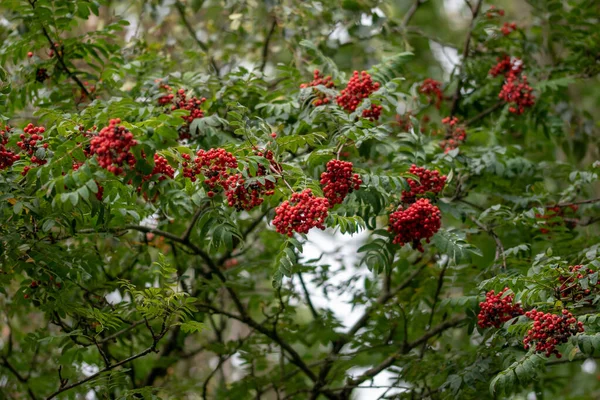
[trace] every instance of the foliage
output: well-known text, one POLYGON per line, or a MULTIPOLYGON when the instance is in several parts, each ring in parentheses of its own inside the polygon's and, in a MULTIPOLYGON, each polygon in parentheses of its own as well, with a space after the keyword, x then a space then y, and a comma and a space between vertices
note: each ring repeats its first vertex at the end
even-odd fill
POLYGON ((466 399, 499 398, 597 398, 600 393, 590 372, 600 356, 599 211, 598 181, 600 10, 594 0, 464 1, 381 0, 307 1, 207 1, 7 0, 0 7, 0 398, 62 398, 347 399, 351 398, 466 399), (506 314, 488 329, 477 325, 480 304, 491 290, 502 295, 505 311, 515 307, 574 318, 564 325, 584 329, 561 339, 550 358, 522 345, 525 336, 543 329, 522 313, 506 314), (320 181, 331 159, 338 169, 320 181), (434 186, 422 176, 445 175, 434 186), (413 212, 416 203, 426 205, 426 212, 413 212), (278 233, 272 223, 278 216, 282 226, 278 233), (331 187, 347 196, 336 199, 331 187))

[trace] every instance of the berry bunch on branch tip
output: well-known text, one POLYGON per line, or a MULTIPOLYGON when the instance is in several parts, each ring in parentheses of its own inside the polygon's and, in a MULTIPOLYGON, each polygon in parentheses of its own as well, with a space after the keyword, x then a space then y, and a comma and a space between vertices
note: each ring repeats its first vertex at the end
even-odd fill
POLYGON ((431 237, 441 228, 441 212, 437 207, 431 204, 429 200, 425 198, 421 198, 403 210, 402 205, 394 212, 390 214, 388 231, 394 234, 393 243, 403 246, 409 242, 413 247, 423 253, 424 251, 421 240, 425 239, 428 244, 431 237))
POLYGON ((329 160, 326 167, 326 171, 322 173, 320 183, 323 187, 324 196, 328 199, 330 207, 332 207, 337 204, 341 204, 347 195, 355 190, 359 190, 362 181, 359 174, 353 173, 353 162, 337 160, 329 160))
POLYGON ((523 314, 524 312, 519 304, 514 304, 514 295, 504 295, 510 288, 505 288, 497 294, 492 290, 486 293, 486 297, 485 301, 479 303, 480 311, 478 315, 478 325, 482 328, 487 328, 492 327, 499 328, 506 322, 513 318, 523 314))
POLYGON ((182 116, 182 118, 185 122, 179 129, 179 139, 182 140, 191 138, 190 124, 196 119, 203 118, 204 116, 204 111, 201 107, 206 100, 204 97, 200 98, 193 96, 188 96, 185 89, 178 89, 175 93, 172 93, 172 89, 169 85, 161 84, 160 88, 167 91, 169 93, 158 98, 158 104, 163 106, 171 104, 170 110, 188 110, 191 114, 182 116))
POLYGON ((0 130, 0 170, 2 170, 11 167, 14 163, 20 159, 20 156, 12 151, 6 148, 9 138, 9 134, 12 130, 9 126, 5 126, 5 128, 0 130))
MULTIPOLYGON (((308 83, 304 83, 299 86, 303 89, 305 88, 314 87, 321 85, 327 88, 331 89, 335 88, 335 84, 333 81, 331 76, 322 76, 319 70, 315 68, 313 75, 313 80, 308 83)), ((333 98, 326 94, 315 89, 312 89, 317 98, 311 103, 315 106, 318 106, 330 103, 333 98)))
MULTIPOLYGON (((99 184, 98 181, 95 181, 96 185, 98 189, 95 195, 98 201, 102 201, 103 197, 104 189, 104 187, 99 184)), ((79 169, 83 164, 83 162, 73 161, 72 166, 72 170, 75 171, 79 170, 79 169)))
POLYGON ((500 30, 504 36, 508 36, 511 33, 517 29, 516 23, 513 23, 505 22, 501 28, 500 29, 500 30))
POLYGON ((311 189, 305 189, 299 193, 293 193, 290 199, 283 202, 275 209, 276 215, 272 222, 275 227, 277 232, 291 237, 294 232, 306 234, 311 229, 315 227, 323 230, 325 227, 324 223, 328 215, 329 201, 323 197, 317 197, 313 194, 311 189))
POLYGON ((99 134, 92 139, 90 145, 90 154, 96 155, 99 165, 103 168, 116 175, 121 175, 124 171, 123 166, 134 167, 136 160, 134 156, 130 151, 132 147, 137 145, 137 141, 133 138, 133 134, 124 127, 120 125, 121 120, 118 118, 109 120, 109 125, 100 130, 99 134))
POLYGON ((596 273, 593 269, 589 268, 586 269, 583 265, 576 265, 574 266, 569 266, 568 273, 559 275, 560 287, 557 288, 557 297, 563 301, 567 301, 570 300, 574 302, 581 301, 586 296, 591 294, 592 290, 596 291, 600 287, 600 283, 596 278, 595 282, 589 279, 589 275, 596 273), (580 280, 588 278, 587 288, 585 290, 580 281, 580 280))
POLYGON ((414 202, 417 196, 425 195, 427 193, 439 194, 443 189, 445 185, 447 177, 443 175, 440 175, 439 171, 435 170, 429 170, 423 167, 419 167, 414 164, 412 164, 408 172, 418 177, 419 181, 409 178, 406 180, 410 187, 410 191, 404 191, 402 194, 402 202, 414 202))
POLYGON ((535 345, 534 350, 538 353, 544 353, 548 358, 554 353, 557 358, 561 358, 561 354, 555 347, 567 342, 571 336, 584 332, 584 326, 568 310, 563 309, 561 315, 546 313, 534 309, 525 313, 526 317, 534 321, 533 327, 527 333, 523 341, 525 350, 529 350, 531 346, 535 345))
MULTIPOLYGON (((339 96, 336 97, 337 104, 349 113, 354 112, 359 106, 362 101, 380 88, 380 84, 377 82, 373 82, 370 75, 365 71, 360 72, 355 71, 346 88, 341 91, 339 96)), ((379 119, 383 107, 372 104, 369 109, 363 110, 362 117, 374 121, 379 119)))
POLYGON ((465 128, 461 125, 456 117, 447 117, 442 120, 442 124, 446 125, 446 138, 440 142, 440 146, 444 151, 444 153, 448 153, 450 151, 459 147, 465 141, 467 136, 465 128))
MULTIPOLYGON (((42 134, 46 132, 44 126, 36 126, 30 123, 23 129, 23 133, 20 136, 20 140, 16 144, 29 156, 32 163, 38 165, 43 165, 47 163, 47 159, 36 156, 36 154, 41 146, 45 149, 49 147, 48 143, 43 143, 40 147, 40 143, 44 138, 42 134)), ((22 175, 25 176, 32 167, 26 165, 23 170, 22 175)))
POLYGON ((154 161, 154 167, 151 173, 143 178, 144 181, 150 180, 153 176, 158 175, 158 180, 162 181, 168 178, 174 178, 175 171, 173 167, 169 165, 168 160, 164 157, 160 155, 155 153, 153 157, 154 161))
MULTIPOLYGON (((235 208, 239 211, 244 210, 248 211, 260 205, 264 202, 264 196, 272 196, 275 192, 275 187, 276 183, 268 179, 264 179, 264 184, 257 180, 248 184, 242 174, 238 173, 229 177, 225 183, 225 196, 227 197, 228 205, 235 208)), ((269 162, 269 169, 276 172, 281 172, 281 166, 274 160, 274 154, 271 150, 263 151, 254 148, 255 154, 260 157, 265 157, 269 162)), ((259 163, 255 177, 259 177, 268 175, 267 167, 259 163)), ((252 178, 249 171, 247 171, 248 175, 252 178)))
POLYGON ((192 182, 196 182, 196 175, 202 174, 205 178, 204 183, 212 190, 219 186, 224 187, 226 182, 230 175, 229 169, 236 169, 238 165, 236 157, 222 148, 212 148, 207 151, 202 149, 197 152, 195 159, 191 163, 189 155, 184 154, 181 156, 186 160, 183 164, 183 173, 184 177, 188 177, 192 182))
POLYGON ((440 109, 441 104, 443 97, 443 93, 441 88, 443 83, 430 78, 426 78, 423 82, 419 88, 419 92, 427 96, 430 104, 434 104, 437 109, 440 109))
POLYGON ((492 67, 489 72, 490 76, 496 77, 500 75, 507 77, 511 75, 518 75, 522 73, 523 69, 523 62, 518 58, 512 58, 507 55, 502 56, 504 57, 497 57, 497 64, 492 67))

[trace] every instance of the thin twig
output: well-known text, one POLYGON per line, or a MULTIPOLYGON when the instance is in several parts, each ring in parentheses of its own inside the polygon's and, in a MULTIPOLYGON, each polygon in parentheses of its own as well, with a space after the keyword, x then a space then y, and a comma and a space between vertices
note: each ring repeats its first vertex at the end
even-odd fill
POLYGON ((319 315, 314 306, 311 300, 310 295, 308 291, 304 281, 301 273, 299 271, 297 274, 299 278, 302 287, 306 300, 308 306, 314 319, 317 320, 319 319, 319 315))
POLYGON ((262 62, 260 68, 261 73, 264 72, 268 59, 269 47, 270 42, 275 31, 277 26, 277 22, 275 18, 273 18, 273 21, 270 29, 267 35, 263 46, 262 55, 262 62))

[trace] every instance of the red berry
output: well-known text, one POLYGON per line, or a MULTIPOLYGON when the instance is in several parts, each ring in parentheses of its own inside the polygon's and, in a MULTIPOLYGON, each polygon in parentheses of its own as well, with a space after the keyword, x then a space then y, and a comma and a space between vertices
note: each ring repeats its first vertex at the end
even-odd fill
POLYGON ((438 110, 440 108, 443 97, 443 93, 441 87, 441 82, 435 80, 430 78, 424 80, 419 89, 419 92, 424 94, 429 97, 430 104, 435 104, 435 106, 438 110))
POLYGON ((33 57, 33 51, 32 53, 31 51, 27 53, 27 57, 29 57, 29 58, 33 57))

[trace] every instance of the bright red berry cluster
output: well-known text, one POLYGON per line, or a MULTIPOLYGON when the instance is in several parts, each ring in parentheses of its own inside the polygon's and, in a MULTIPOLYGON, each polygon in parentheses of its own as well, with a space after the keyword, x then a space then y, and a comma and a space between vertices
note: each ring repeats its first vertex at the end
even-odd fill
POLYGON ((13 165, 16 161, 20 159, 19 155, 10 150, 5 147, 8 142, 9 136, 9 132, 11 132, 11 128, 7 126, 2 130, 0 130, 0 170, 5 169, 13 165))
MULTIPOLYGON (((248 211, 260 205, 264 202, 263 196, 272 196, 275 192, 275 182, 265 179, 263 184, 257 180, 247 185, 246 180, 240 172, 229 177, 225 183, 224 187, 229 206, 235 208, 239 211, 244 210, 248 211)), ((270 149, 264 152, 255 150, 256 155, 262 157, 264 156, 269 162, 270 169, 276 172, 281 172, 281 166, 274 160, 274 154, 270 149)), ((259 164, 256 173, 256 177, 266 176, 268 171, 264 165, 259 164)))
POLYGON ((508 36, 511 33, 517 29, 516 24, 517 23, 511 23, 505 22, 501 28, 500 29, 502 33, 504 36, 508 36))
POLYGON ((518 75, 522 72, 523 68, 523 62, 518 58, 512 58, 505 54, 502 58, 498 57, 497 64, 490 69, 489 74, 495 77, 502 75, 506 77, 513 75, 518 75))
POLYGON ((595 284, 588 280, 588 289, 584 289, 579 281, 580 280, 585 278, 594 273, 594 270, 590 268, 586 269, 583 265, 576 265, 574 266, 570 266, 568 274, 559 276, 560 287, 558 289, 558 295, 557 297, 564 301, 570 300, 574 302, 582 300, 583 298, 591 293, 591 289, 596 289, 600 288, 600 282, 596 281, 595 284))
POLYGON ((336 204, 341 204, 347 195, 360 188, 362 181, 359 175, 353 172, 353 162, 337 160, 329 160, 326 167, 326 171, 322 173, 320 182, 323 187, 323 191, 325 198, 327 198, 331 208, 336 204))
MULTIPOLYGON (((335 85, 333 81, 331 76, 322 76, 319 70, 315 68, 313 75, 313 80, 310 82, 301 84, 300 87, 301 88, 315 87, 321 85, 327 88, 335 88, 335 85)), ((311 103, 315 106, 319 106, 325 104, 331 103, 331 98, 324 93, 319 91, 313 90, 318 98, 311 103)))
POLYGON ((497 294, 492 290, 486 293, 486 297, 485 301, 479 303, 480 311, 478 315, 478 325, 482 328, 494 327, 499 328, 507 321, 524 313, 524 312, 519 304, 513 304, 514 300, 514 294, 503 296, 509 288, 505 288, 497 294))
MULTIPOLYGON (((180 109, 190 111, 189 115, 182 116, 185 122, 179 129, 179 138, 182 140, 191 138, 190 125, 195 119, 204 118, 204 110, 201 109, 202 104, 206 101, 206 98, 198 98, 194 96, 188 97, 184 89, 179 89, 175 94, 171 93, 159 97, 158 102, 159 105, 166 105, 171 104, 171 110, 176 110, 180 109)), ((173 91, 169 85, 163 84, 159 86, 169 92, 173 91)))
POLYGON ((90 154, 96 154, 98 162, 101 167, 117 175, 123 174, 123 165, 134 166, 136 161, 135 156, 129 151, 133 146, 137 145, 137 141, 133 138, 133 134, 127 130, 124 126, 120 126, 121 121, 118 117, 117 119, 111 119, 108 126, 103 128, 91 141, 90 146, 90 154))
POLYGON ((213 149, 206 151, 202 149, 197 152, 196 157, 191 164, 189 155, 183 154, 183 158, 187 160, 183 164, 183 173, 184 177, 188 177, 192 182, 196 182, 196 175, 202 174, 205 178, 204 182, 211 190, 219 186, 226 187, 226 182, 230 175, 229 169, 234 169, 238 167, 237 159, 229 152, 221 148, 213 149))
POLYGON ((536 218, 546 221, 544 223, 545 227, 539 229, 542 234, 548 234, 551 230, 550 228, 558 226, 563 225, 569 228, 569 229, 573 229, 576 225, 576 221, 565 221, 565 217, 566 217, 578 211, 578 205, 572 204, 566 207, 554 206, 550 206, 546 207, 546 211, 543 215, 539 213, 535 214, 536 218))
POLYGON ((291 199, 283 202, 276 209, 276 215, 272 222, 275 227, 277 232, 284 234, 290 237, 296 232, 305 234, 314 227, 321 229, 325 229, 324 222, 328 215, 329 201, 323 197, 317 197, 313 194, 311 189, 306 189, 299 193, 292 194, 291 199))
POLYGON ((501 17, 505 15, 505 11, 503 9, 497 8, 494 4, 493 6, 492 4, 486 13, 486 16, 488 19, 492 19, 497 17, 501 17))
POLYGON ((541 312, 534 309, 525 313, 526 317, 534 320, 533 328, 528 331, 523 341, 525 350, 528 350, 535 342, 535 351, 539 353, 545 353, 546 357, 550 357, 554 353, 559 359, 562 355, 556 348, 556 346, 567 342, 570 337, 579 333, 584 332, 583 324, 576 319, 568 310, 562 309, 562 315, 541 312))
POLYGON ((394 244, 399 244, 402 246, 407 243, 411 243, 413 247, 421 252, 425 251, 420 240, 425 239, 428 244, 430 239, 441 227, 441 212, 437 207, 431 204, 429 200, 425 198, 421 198, 404 210, 401 205, 396 212, 390 214, 388 231, 395 234, 393 241, 394 244))
POLYGON ((164 180, 168 178, 174 178, 175 171, 173 167, 169 164, 167 159, 159 154, 155 153, 153 159, 154 157, 154 167, 151 173, 143 178, 145 180, 150 180, 154 175, 159 175, 158 180, 160 181, 164 180))
POLYGON ((419 92, 425 94, 429 99, 430 104, 434 104, 437 109, 441 109, 440 108, 443 97, 443 93, 441 88, 443 83, 430 78, 424 80, 419 89, 419 92))
POLYGON ((535 97, 532 93, 534 89, 528 84, 526 75, 519 76, 510 75, 506 80, 498 96, 500 98, 508 103, 514 104, 509 108, 509 112, 519 115, 523 113, 525 109, 533 106, 535 102, 535 97))
POLYGON ((443 148, 445 153, 457 148, 466 140, 466 131, 464 127, 459 124, 459 120, 455 117, 447 117, 442 120, 443 124, 447 126, 446 138, 440 142, 440 147, 443 148))
MULTIPOLYGON (((346 88, 342 90, 340 94, 336 99, 338 105, 348 112, 354 112, 363 100, 379 89, 380 85, 378 82, 373 82, 370 75, 365 71, 360 72, 355 71, 346 88)), ((382 106, 373 105, 368 109, 363 111, 362 116, 372 121, 377 120, 378 119, 383 108, 382 106)))
POLYGON ((408 177, 407 182, 411 189, 402 193, 402 200, 405 202, 413 202, 417 196, 425 194, 429 192, 436 194, 436 195, 442 191, 446 182, 446 176, 442 175, 436 170, 431 171, 423 167, 419 167, 413 164, 408 171, 410 174, 415 175, 419 178, 419 182, 408 177))
MULTIPOLYGON (((16 144, 30 156, 30 161, 35 164, 39 165, 43 165, 47 163, 47 160, 36 156, 37 151, 39 147, 39 143, 44 139, 42 135, 45 131, 45 128, 41 126, 36 126, 30 123, 23 129, 24 133, 20 134, 20 141, 16 144)), ((22 175, 25 176, 31 168, 30 166, 25 166, 22 175)), ((48 143, 43 143, 41 147, 48 149, 48 143)))

